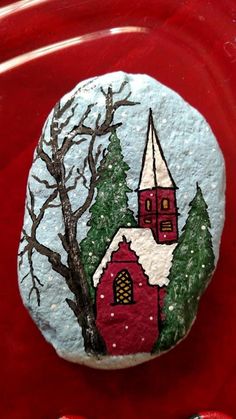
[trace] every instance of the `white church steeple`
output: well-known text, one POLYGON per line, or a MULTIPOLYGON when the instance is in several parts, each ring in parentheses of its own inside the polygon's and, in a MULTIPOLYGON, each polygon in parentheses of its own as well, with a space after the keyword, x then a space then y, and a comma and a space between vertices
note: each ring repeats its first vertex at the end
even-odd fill
POLYGON ((147 136, 147 140, 144 154, 143 158, 142 167, 139 185, 139 190, 151 189, 159 187, 168 188, 176 188, 174 181, 168 168, 157 134, 154 124, 152 115, 152 111, 150 108, 148 127, 147 136))

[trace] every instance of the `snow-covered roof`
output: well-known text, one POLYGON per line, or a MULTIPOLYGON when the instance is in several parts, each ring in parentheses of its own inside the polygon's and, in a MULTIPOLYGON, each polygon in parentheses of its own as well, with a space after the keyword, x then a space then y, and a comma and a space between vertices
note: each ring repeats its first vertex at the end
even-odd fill
POLYGON ((158 187, 175 187, 175 184, 167 165, 154 125, 152 114, 152 111, 150 110, 146 145, 143 158, 142 167, 139 185, 139 190, 148 189, 158 187))
POLYGON ((168 244, 158 244, 154 238, 151 229, 143 228, 120 228, 117 232, 109 246, 100 264, 94 274, 93 279, 94 286, 97 286, 104 270, 111 259, 112 253, 118 249, 120 243, 125 238, 130 245, 131 250, 135 252, 138 257, 138 261, 141 265, 149 279, 148 280, 150 285, 160 285, 158 286, 168 285, 169 281, 168 276, 172 261, 172 255, 177 243, 166 245, 168 244))

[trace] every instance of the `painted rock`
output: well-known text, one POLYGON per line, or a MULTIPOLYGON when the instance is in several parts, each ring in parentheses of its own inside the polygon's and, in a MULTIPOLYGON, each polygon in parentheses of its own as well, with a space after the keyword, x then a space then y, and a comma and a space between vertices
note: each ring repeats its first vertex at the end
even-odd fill
POLYGON ((25 216, 19 250, 19 283, 23 301, 45 338, 52 344, 59 355, 65 359, 99 368, 118 368, 131 366, 149 360, 174 346, 187 334, 196 316, 199 300, 209 282, 217 263, 220 239, 224 218, 224 161, 219 147, 209 126, 203 117, 177 94, 147 75, 131 74, 116 72, 81 82, 58 102, 47 119, 36 149, 28 180, 25 216))

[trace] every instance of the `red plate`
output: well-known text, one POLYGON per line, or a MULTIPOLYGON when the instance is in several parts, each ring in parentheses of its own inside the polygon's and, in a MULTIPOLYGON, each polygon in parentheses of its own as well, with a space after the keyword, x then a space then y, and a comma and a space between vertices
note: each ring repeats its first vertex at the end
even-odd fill
POLYGON ((235 177, 236 148, 235 144, 236 74, 236 4, 234 0, 217 1, 211 0, 35 0, 12 3, 2 0, 0 11, 1 131, 0 177, 1 187, 1 311, 2 319, 0 327, 1 387, 1 417, 13 419, 43 419, 56 418, 70 412, 97 419, 135 418, 182 419, 203 409, 218 409, 236 418, 236 368, 235 364, 236 342, 236 320, 235 234, 236 195, 235 177), (227 217, 223 238, 220 261, 213 281, 202 300, 197 321, 187 339, 171 352, 150 363, 122 371, 96 371, 68 363, 58 358, 52 348, 45 342, 23 307, 18 291, 16 273, 16 255, 23 214, 26 180, 34 149, 45 119, 55 102, 82 79, 116 70, 147 73, 178 92, 206 117, 218 139, 226 159, 228 180, 227 195, 227 217))

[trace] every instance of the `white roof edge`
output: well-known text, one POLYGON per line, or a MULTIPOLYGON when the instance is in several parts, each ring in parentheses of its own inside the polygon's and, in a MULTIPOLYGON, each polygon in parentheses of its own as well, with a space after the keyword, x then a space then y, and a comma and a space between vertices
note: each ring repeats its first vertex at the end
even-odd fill
POLYGON ((169 281, 168 277, 173 256, 173 252, 178 243, 170 244, 160 244, 156 243, 151 230, 146 228, 120 228, 115 235, 108 248, 93 276, 93 283, 95 288, 98 285, 101 277, 112 257, 112 253, 118 249, 119 243, 123 241, 124 236, 130 245, 131 250, 133 250, 138 257, 138 262, 142 267, 148 278, 149 285, 157 285, 161 286, 168 285, 169 281))

